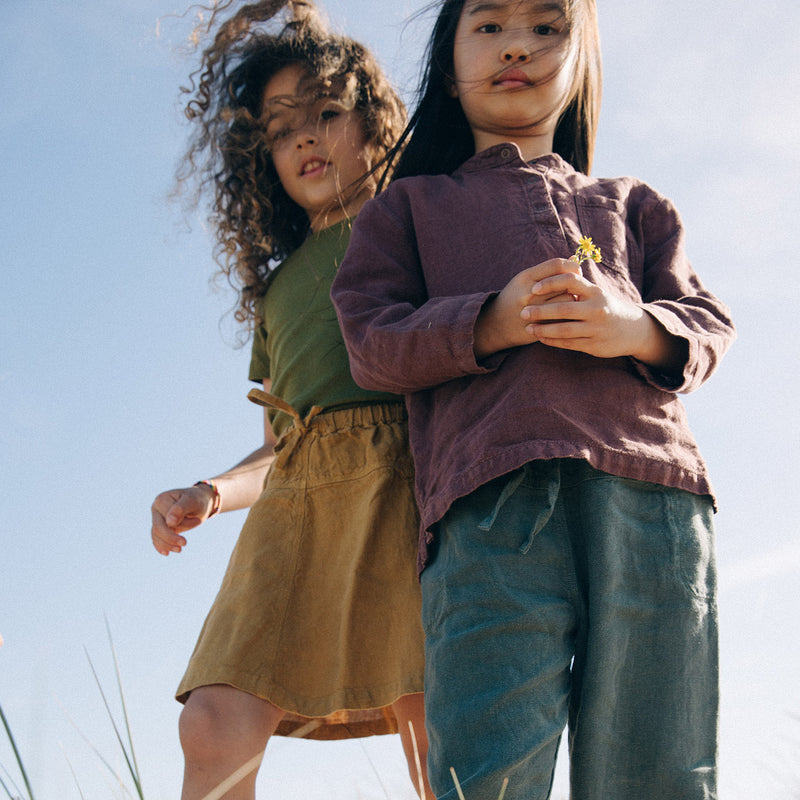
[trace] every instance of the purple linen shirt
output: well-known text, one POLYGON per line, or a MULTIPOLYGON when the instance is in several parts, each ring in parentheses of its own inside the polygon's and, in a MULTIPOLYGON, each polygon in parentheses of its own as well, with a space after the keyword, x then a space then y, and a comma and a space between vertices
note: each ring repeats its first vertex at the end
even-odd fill
POLYGON ((596 179, 578 172, 555 154, 524 163, 516 144, 497 145, 472 157, 451 175, 422 176, 399 180, 361 209, 332 290, 355 380, 365 388, 405 394, 421 518, 419 569, 424 569, 433 526, 456 500, 483 484, 534 459, 579 458, 608 473, 712 495, 707 469, 690 430, 678 392, 690 392, 710 376, 735 336, 728 309, 704 288, 685 256, 683 227, 671 202, 634 178, 596 179), (554 257, 569 258, 584 234, 602 249, 602 263, 583 262, 583 277, 641 305, 669 331, 688 342, 688 359, 681 378, 673 381, 628 357, 605 359, 535 343, 507 350, 477 362, 473 350, 473 329, 480 310, 519 271, 554 257))

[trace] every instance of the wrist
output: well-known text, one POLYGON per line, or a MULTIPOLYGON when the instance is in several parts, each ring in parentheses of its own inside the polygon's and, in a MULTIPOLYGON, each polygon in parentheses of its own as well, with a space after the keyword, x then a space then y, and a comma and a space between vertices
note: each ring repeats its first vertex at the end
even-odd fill
POLYGON ((217 484, 209 480, 202 480, 195 483, 194 486, 204 486, 209 487, 212 493, 212 504, 211 509, 207 517, 207 519, 219 513, 221 505, 221 496, 217 484))
POLYGON ((496 304, 496 296, 489 298, 480 311, 476 320, 473 331, 473 350, 477 362, 488 357, 503 348, 496 340, 497 322, 494 318, 493 314, 496 304))
POLYGON ((688 356, 688 342, 682 338, 668 332, 661 322, 645 311, 641 323, 643 327, 642 334, 639 339, 640 346, 637 351, 631 354, 634 358, 649 367, 667 375, 679 375, 683 372, 688 356))

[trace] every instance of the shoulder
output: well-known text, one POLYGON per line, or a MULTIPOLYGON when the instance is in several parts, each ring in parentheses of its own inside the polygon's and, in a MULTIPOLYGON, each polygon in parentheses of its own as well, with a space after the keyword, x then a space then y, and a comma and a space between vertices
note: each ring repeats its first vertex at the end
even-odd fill
POLYGON ((632 176, 604 177, 591 177, 577 172, 569 177, 570 189, 577 199, 579 204, 592 205, 603 205, 616 209, 632 220, 639 218, 646 219, 654 217, 678 220, 678 212, 670 199, 640 179, 632 176))
POLYGON ((416 220, 428 218, 446 208, 453 209, 453 190, 457 182, 452 177, 445 175, 426 175, 403 178, 394 181, 378 195, 367 201, 356 219, 353 231, 355 236, 367 226, 393 223, 405 227, 414 227, 416 220))
POLYGON ((453 189, 457 183, 457 179, 449 175, 440 174, 436 175, 422 175, 398 179, 390 184, 387 189, 375 198, 390 204, 405 205, 413 205, 420 202, 429 197, 438 195, 453 189))
POLYGON ((661 198, 660 194, 643 181, 633 176, 624 176, 606 177, 588 176, 582 173, 575 171, 565 176, 565 180, 571 184, 573 189, 576 193, 588 196, 602 196, 616 199, 626 202, 642 202, 650 198, 661 198))

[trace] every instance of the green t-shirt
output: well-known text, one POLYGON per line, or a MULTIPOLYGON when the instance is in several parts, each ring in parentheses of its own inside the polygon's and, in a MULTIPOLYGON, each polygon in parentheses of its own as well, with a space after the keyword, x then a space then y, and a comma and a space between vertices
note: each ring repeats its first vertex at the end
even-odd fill
MULTIPOLYGON (((255 331, 249 373, 249 379, 259 382, 267 378, 272 379, 272 393, 286 401, 304 417, 316 405, 324 408, 348 404, 374 403, 400 400, 397 395, 368 391, 358 386, 351 376, 347 354, 330 296, 332 282, 346 251, 350 236, 350 221, 343 221, 309 237, 298 249, 279 265, 261 305, 262 325, 255 331)), ((279 436, 291 425, 292 419, 284 412, 270 411, 269 416, 275 434, 279 436)))

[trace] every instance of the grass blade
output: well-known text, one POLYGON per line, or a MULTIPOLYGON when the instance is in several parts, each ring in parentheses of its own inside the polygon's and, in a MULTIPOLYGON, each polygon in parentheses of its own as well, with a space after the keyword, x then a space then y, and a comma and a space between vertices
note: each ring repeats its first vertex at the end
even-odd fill
MULTIPOLYGON (((15 741, 5 714, 0 705, 0 720, 1 720, 12 748, 24 782, 27 790, 29 799, 34 800, 33 792, 25 769, 15 741)), ((11 796, 4 783, 3 787, 11 798, 11 796)))
POLYGON ((106 624, 114 665, 127 737, 130 750, 131 761, 133 766, 131 773, 138 792, 139 796, 143 800, 143 794, 141 786, 141 778, 135 754, 127 710, 117 656, 107 618, 106 624))
MULTIPOLYGON (((0 785, 10 799, 11 800, 15 800, 15 795, 12 795, 11 792, 1 777, 0 780, 0 785)), ((17 796, 19 796, 19 793, 17 789, 17 796)))
MULTIPOLYGON (((127 766, 132 778, 138 794, 141 800, 144 800, 142 791, 137 772, 132 763, 118 728, 96 671, 87 650, 85 650, 88 661, 115 734, 127 766)), ((116 774, 105 759, 94 749, 103 762, 117 778, 116 774)))

